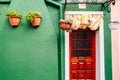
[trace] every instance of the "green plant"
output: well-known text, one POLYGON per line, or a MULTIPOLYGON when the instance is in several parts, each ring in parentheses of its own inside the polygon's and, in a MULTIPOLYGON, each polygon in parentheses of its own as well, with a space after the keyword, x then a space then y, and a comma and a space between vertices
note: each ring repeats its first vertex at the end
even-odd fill
POLYGON ((16 17, 20 17, 21 19, 22 16, 19 12, 15 11, 8 11, 7 10, 6 15, 8 18, 15 16, 16 17))
POLYGON ((70 19, 60 19, 60 23, 61 22, 72 24, 73 21, 70 19))
POLYGON ((32 22, 35 16, 36 17, 41 17, 41 13, 39 12, 35 12, 31 11, 27 13, 26 16, 25 16, 28 21, 32 22))

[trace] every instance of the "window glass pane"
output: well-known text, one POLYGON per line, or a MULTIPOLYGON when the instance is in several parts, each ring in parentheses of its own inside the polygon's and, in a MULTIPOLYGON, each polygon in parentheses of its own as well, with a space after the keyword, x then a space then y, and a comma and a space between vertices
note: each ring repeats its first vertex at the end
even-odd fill
POLYGON ((78 51, 74 50, 72 52, 72 57, 77 57, 77 52, 78 51))
POLYGON ((90 40, 86 40, 86 48, 90 48, 90 40))
POLYGON ((86 57, 91 57, 91 50, 86 50, 86 57))
POLYGON ((84 32, 79 32, 79 39, 84 39, 84 32))
POLYGON ((91 32, 90 34, 90 32, 86 32, 86 39, 90 39, 91 32))
POLYGON ((74 40, 73 39, 72 44, 73 49, 77 48, 77 42, 78 41, 74 40))
POLYGON ((85 57, 85 51, 84 50, 80 50, 78 51, 79 57, 85 57))
POLYGON ((72 32, 72 39, 77 39, 77 32, 72 32))
POLYGON ((84 44, 84 40, 80 40, 78 44, 79 44, 79 48, 85 48, 84 44))

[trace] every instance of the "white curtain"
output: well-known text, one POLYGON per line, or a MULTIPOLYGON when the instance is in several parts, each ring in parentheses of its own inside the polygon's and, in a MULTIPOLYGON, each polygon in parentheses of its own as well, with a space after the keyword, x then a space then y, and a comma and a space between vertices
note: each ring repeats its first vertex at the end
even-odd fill
POLYGON ((101 23, 103 19, 103 15, 97 14, 78 14, 80 15, 76 14, 68 14, 65 16, 65 20, 68 20, 72 22, 72 29, 75 30, 80 29, 84 29, 88 28, 94 31, 95 30, 97 30, 100 26, 101 23))

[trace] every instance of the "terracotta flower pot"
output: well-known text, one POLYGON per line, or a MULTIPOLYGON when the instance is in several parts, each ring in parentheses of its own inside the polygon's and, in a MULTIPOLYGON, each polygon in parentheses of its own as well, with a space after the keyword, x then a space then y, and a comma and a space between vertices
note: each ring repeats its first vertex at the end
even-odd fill
POLYGON ((19 17, 13 16, 15 17, 11 17, 10 16, 9 21, 12 26, 18 26, 20 22, 21 18, 19 17))
POLYGON ((65 28, 66 23, 64 22, 60 22, 59 25, 61 29, 65 30, 66 26, 65 28))
POLYGON ((71 28, 71 24, 69 23, 64 22, 60 22, 59 25, 61 29, 65 30, 69 30, 71 28))
POLYGON ((71 24, 70 23, 66 23, 66 30, 69 30, 71 28, 71 24))
POLYGON ((35 17, 32 22, 32 24, 31 22, 32 26, 39 26, 41 22, 41 17, 35 17))

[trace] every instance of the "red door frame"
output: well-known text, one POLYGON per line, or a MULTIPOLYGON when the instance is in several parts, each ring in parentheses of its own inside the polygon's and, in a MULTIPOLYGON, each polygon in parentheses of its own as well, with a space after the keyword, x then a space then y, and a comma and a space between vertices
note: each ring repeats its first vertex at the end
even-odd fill
MULTIPOLYGON (((95 55, 96 50, 95 52, 96 45, 95 42, 96 44, 95 40, 96 42, 95 37, 95 32, 88 30, 75 30, 77 31, 70 32, 69 38, 69 42, 70 46, 69 48, 70 52, 69 50, 70 54, 70 58, 69 65, 70 63, 69 67, 70 65, 70 71, 69 69, 70 73, 69 71, 70 75, 70 80, 72 80, 72 77, 74 77, 74 79, 87 79, 96 80, 96 53, 95 55), (83 57, 86 59, 84 59, 77 57, 73 59, 72 56, 72 49, 73 51, 72 44, 72 38, 73 40, 72 35, 73 32, 82 32, 86 34, 86 32, 90 32, 91 34, 90 39, 90 43, 93 45, 90 45, 91 51, 91 58, 89 58, 83 57), (80 61, 84 60, 85 62, 86 63, 82 64, 78 61, 82 60, 80 61), (73 64, 72 63, 72 62, 77 62, 73 64), (89 63, 90 61, 90 64, 85 64, 88 63, 89 63)), ((79 43, 79 41, 76 42, 79 43)), ((85 50, 87 50, 86 47, 85 50)))

